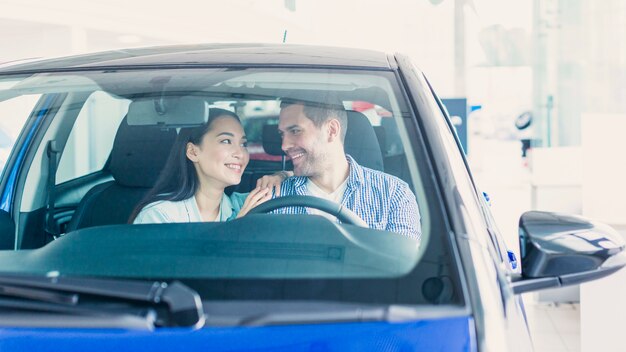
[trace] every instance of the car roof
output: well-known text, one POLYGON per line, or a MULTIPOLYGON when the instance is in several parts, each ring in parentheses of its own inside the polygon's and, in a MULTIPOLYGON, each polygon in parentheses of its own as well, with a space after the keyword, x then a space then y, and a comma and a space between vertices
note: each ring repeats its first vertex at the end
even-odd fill
POLYGON ((38 72, 117 67, 190 66, 230 65, 258 65, 333 66, 356 67, 384 69, 391 69, 386 53, 370 50, 320 46, 281 44, 201 44, 199 45, 178 45, 118 50, 82 55, 12 64, 8 66, 0 66, 0 74, 23 72, 38 72))

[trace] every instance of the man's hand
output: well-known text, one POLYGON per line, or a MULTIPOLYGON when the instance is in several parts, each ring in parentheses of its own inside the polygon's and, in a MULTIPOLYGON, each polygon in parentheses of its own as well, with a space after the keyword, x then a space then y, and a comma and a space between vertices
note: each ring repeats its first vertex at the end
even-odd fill
POLYGON ((267 175, 257 180, 257 188, 270 188, 268 189, 273 190, 276 197, 280 196, 280 192, 281 184, 286 178, 293 176, 293 172, 289 171, 281 171, 271 175, 267 175))

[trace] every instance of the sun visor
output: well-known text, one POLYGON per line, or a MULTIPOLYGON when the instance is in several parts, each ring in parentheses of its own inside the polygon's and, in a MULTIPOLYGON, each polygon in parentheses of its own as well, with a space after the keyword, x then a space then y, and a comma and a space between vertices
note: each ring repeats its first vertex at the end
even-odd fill
POLYGON ((130 104, 127 119, 128 125, 135 126, 151 126, 149 125, 177 128, 192 127, 203 125, 208 121, 209 106, 205 100, 198 97, 188 96, 186 97, 171 97, 155 98, 136 100, 130 104))

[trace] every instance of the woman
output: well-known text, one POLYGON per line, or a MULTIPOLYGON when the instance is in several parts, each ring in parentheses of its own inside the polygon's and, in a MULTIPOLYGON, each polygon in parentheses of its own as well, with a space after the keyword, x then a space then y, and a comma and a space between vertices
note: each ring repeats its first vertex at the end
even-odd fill
POLYGON ((284 173, 265 177, 257 182, 257 187, 248 194, 234 193, 229 197, 223 192, 226 187, 239 184, 249 160, 246 137, 240 121, 236 114, 225 109, 210 108, 208 123, 200 127, 181 129, 162 174, 154 187, 137 207, 130 219, 134 224, 145 223, 196 222, 209 221, 227 221, 245 215, 253 208, 271 198, 273 187, 278 188, 284 177, 284 173))

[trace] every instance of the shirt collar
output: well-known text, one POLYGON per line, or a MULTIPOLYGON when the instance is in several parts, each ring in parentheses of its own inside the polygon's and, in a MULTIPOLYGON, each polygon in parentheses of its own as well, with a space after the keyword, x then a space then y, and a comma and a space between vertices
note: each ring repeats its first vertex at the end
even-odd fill
POLYGON ((362 183, 363 183, 365 178, 364 174, 363 169, 350 155, 346 155, 346 158, 349 164, 350 170, 348 178, 347 187, 349 189, 358 187, 362 183))

